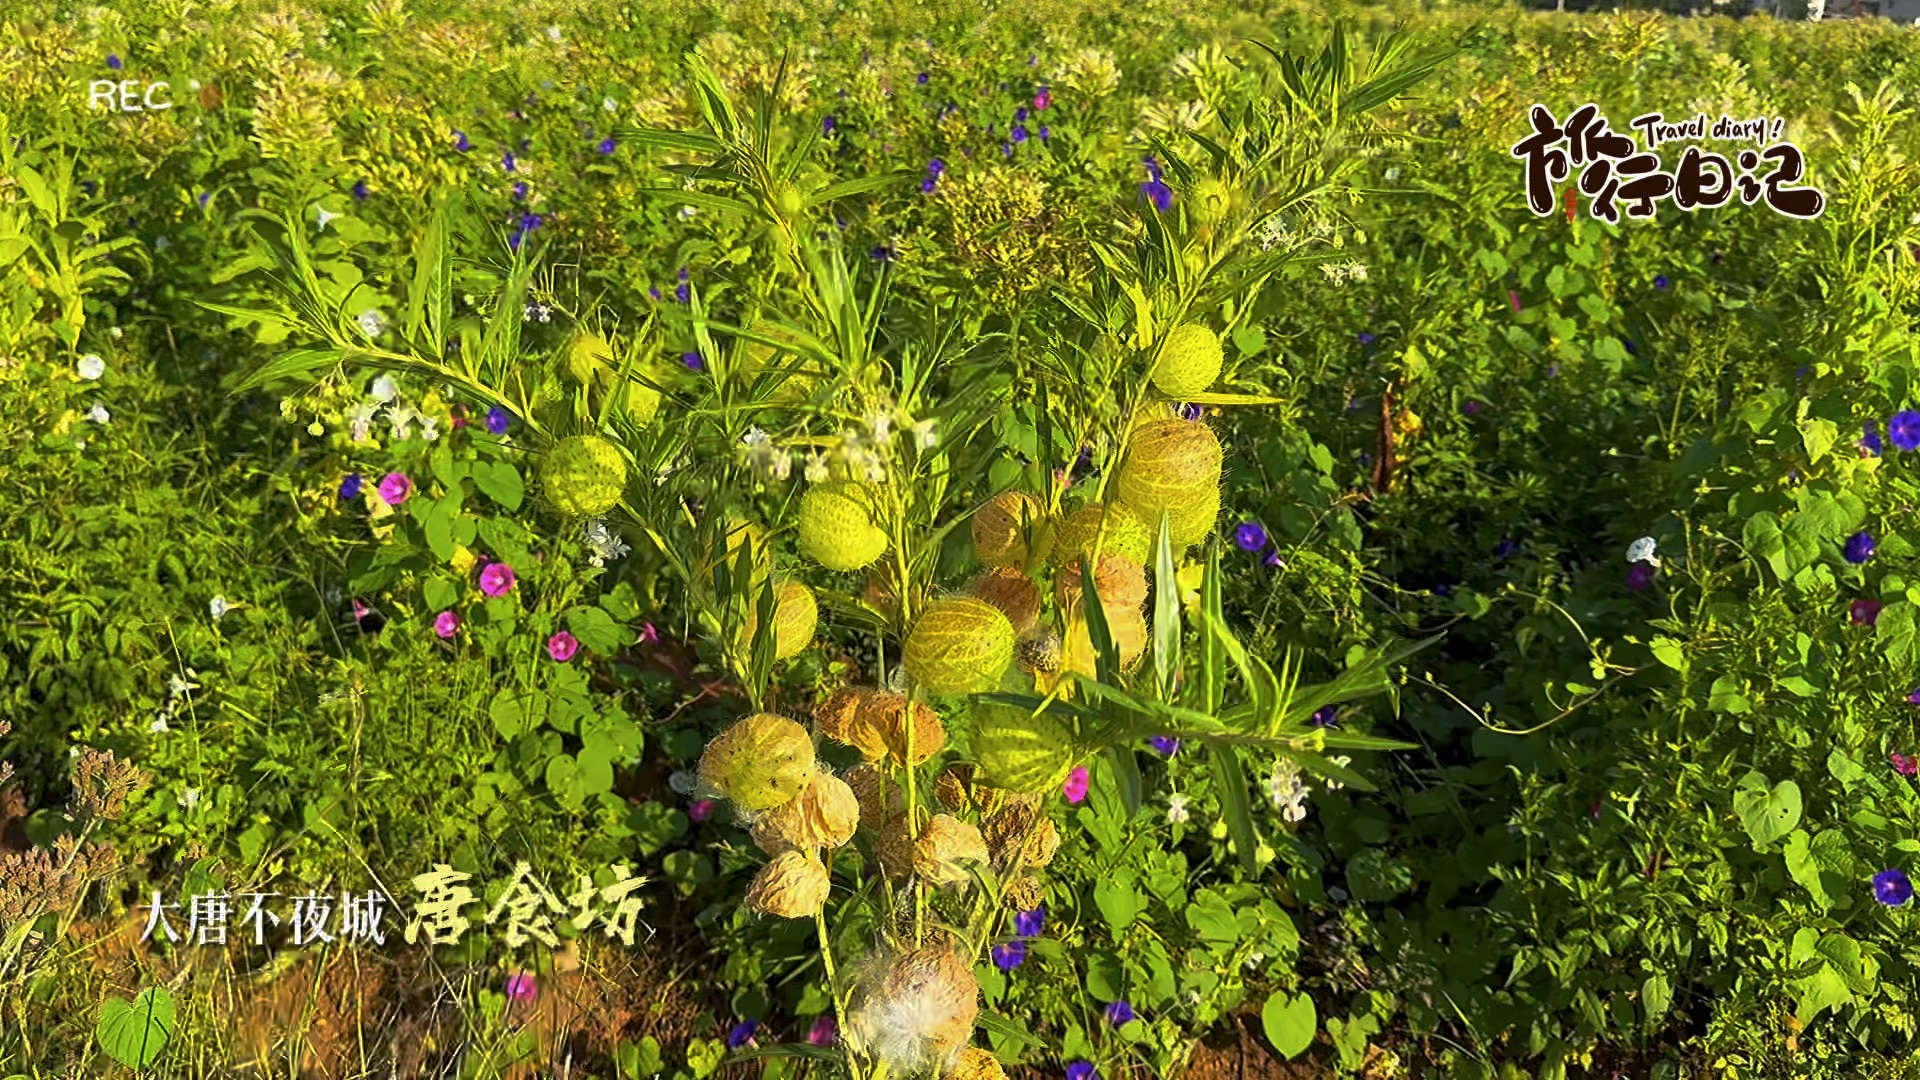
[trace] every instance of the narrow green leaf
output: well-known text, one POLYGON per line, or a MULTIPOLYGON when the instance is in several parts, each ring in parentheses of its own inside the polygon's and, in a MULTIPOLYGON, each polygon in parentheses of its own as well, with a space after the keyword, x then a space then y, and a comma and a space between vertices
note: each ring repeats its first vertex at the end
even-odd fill
POLYGON ((1174 683, 1182 661, 1182 646, 1179 587, 1170 538, 1167 518, 1163 515, 1159 526, 1155 557, 1154 638, 1153 643, 1156 692, 1162 701, 1172 701, 1174 697, 1174 683))
POLYGON ((1255 873, 1258 869, 1254 854, 1259 842, 1252 819, 1248 782, 1236 747, 1209 741, 1217 793, 1239 859, 1247 872, 1255 873))

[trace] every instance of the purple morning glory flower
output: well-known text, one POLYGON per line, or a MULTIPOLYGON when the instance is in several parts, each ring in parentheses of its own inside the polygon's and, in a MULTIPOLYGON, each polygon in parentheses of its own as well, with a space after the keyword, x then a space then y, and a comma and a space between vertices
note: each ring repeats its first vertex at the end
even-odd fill
POLYGON ((1363 346, 1372 345, 1376 338, 1370 333, 1363 332, 1358 335, 1358 342, 1363 346))
POLYGON ((926 85, 929 80, 929 74, 925 72, 920 72, 916 77, 916 83, 919 85, 926 85))
POLYGON ((1518 551, 1519 545, 1516 541, 1509 539, 1504 539, 1495 547, 1494 554, 1499 558, 1504 559, 1510 557, 1518 551))
POLYGON ((211 194, 210 192, 202 192, 197 199, 198 205, 204 208, 207 204, 210 198, 211 194))
POLYGON ((1863 457, 1879 457, 1884 451, 1884 444, 1873 422, 1867 422, 1864 426, 1863 435, 1857 442, 1863 457))
POLYGON ((1279 555, 1278 550, 1270 551, 1264 561, 1265 566, 1276 569, 1281 568, 1284 564, 1279 555))
POLYGON ((514 184, 512 189, 513 195, 515 201, 523 201, 527 198, 528 188, 526 182, 519 182, 514 184))
POLYGON ((1627 587, 1634 591, 1643 591, 1651 586, 1655 577, 1655 569, 1648 563, 1635 563, 1628 571, 1626 581, 1627 587))
POLYGON ((699 351, 690 351, 683 354, 682 360, 684 365, 689 369, 696 372, 704 371, 704 361, 699 351))
POLYGON ((930 176, 937 177, 942 175, 947 168, 942 158, 933 158, 928 162, 927 171, 930 176))
POLYGON ((600 142, 597 148, 599 153, 606 155, 614 153, 616 146, 616 141, 611 135, 600 142))
POLYGON ((871 250, 869 254, 873 260, 890 263, 895 260, 896 254, 892 248, 887 246, 880 246, 871 250))
POLYGON ((497 405, 490 408, 487 414, 485 423, 488 431, 496 436, 506 435, 512 415, 503 407, 497 405))
POLYGON ((346 475, 339 488, 339 498, 344 501, 359 497, 363 489, 363 477, 358 473, 346 475))
POLYGON ((1137 1018, 1131 1004, 1123 999, 1110 1003, 1105 1010, 1106 1019, 1115 1026, 1120 1026, 1137 1018))
POLYGON ((1173 201, 1173 190, 1158 178, 1139 184, 1141 195, 1148 200, 1158 212, 1165 212, 1171 209, 1173 201))
POLYGON ((361 179, 356 182, 351 189, 351 195, 357 201, 365 202, 369 195, 369 190, 365 180, 361 179))
POLYGON ((1065 1080, 1100 1080, 1098 1072, 1091 1063, 1083 1060, 1077 1060, 1067 1064, 1065 1071, 1065 1080))
POLYGON ((1028 118, 1029 113, 1027 108, 1023 106, 1016 109, 1014 119, 1016 123, 1024 123, 1028 118))
POLYGON ((1875 899, 1884 905, 1894 907, 1903 905, 1913 897, 1913 890, 1910 880, 1901 870, 1889 868, 1873 876, 1872 882, 1875 899))
POLYGON ((1481 403, 1476 400, 1470 400, 1463 404, 1462 411, 1467 415, 1474 415, 1482 408, 1481 403))
POLYGON ((1881 602, 1870 598, 1856 598, 1849 606, 1849 619, 1852 624, 1871 627, 1875 626, 1882 606, 1881 602))
POLYGON ((1848 539, 1843 548, 1843 555, 1849 564, 1860 565, 1868 561, 1875 553, 1876 542, 1869 532, 1861 531, 1848 539))
POLYGON ((1022 938, 1030 938, 1038 936, 1043 928, 1045 913, 1045 906, 1041 905, 1031 910, 1015 913, 1014 922, 1015 932, 1022 938))
POLYGON ((1203 413, 1203 407, 1197 403, 1184 403, 1177 410, 1179 415, 1189 422, 1199 420, 1203 413))
POLYGON ((1888 439, 1901 451, 1910 451, 1920 448, 1920 411, 1902 410, 1894 415, 1888 422, 1888 439))
POLYGON ((658 301, 662 299, 662 294, 659 288, 656 286, 649 289, 649 295, 653 300, 658 301))
POLYGON ((1665 290, 1669 288, 1670 282, 1668 278, 1664 275, 1657 275, 1653 283, 1655 288, 1659 290, 1665 290))
POLYGON ((1243 550, 1251 552, 1260 550, 1266 546, 1268 537, 1264 527, 1257 522, 1250 521, 1239 524, 1235 531, 1235 544, 1243 550))
POLYGON ((1630 355, 1637 355, 1637 349, 1631 339, 1622 339, 1623 346, 1630 355))
POLYGON ((1909 692, 1905 699, 1910 704, 1920 705, 1920 687, 1914 690, 1909 692))
POLYGON ((822 126, 823 130, 823 136, 829 136, 834 133, 836 125, 835 116, 829 115, 824 117, 822 126))
POLYGON ((1036 133, 1041 141, 1046 142, 1050 137, 1050 130, 1048 125, 1042 125, 1036 133))
POLYGON ((111 69, 117 71, 122 70, 124 64, 116 54, 109 54, 106 60, 107 66, 111 69))
POLYGON ((1017 125, 1012 129, 1011 136, 1012 142, 1016 144, 1024 143, 1029 136, 1028 129, 1023 125, 1017 125))
POLYGON ((455 131, 456 137, 454 148, 459 152, 467 152, 471 150, 471 144, 464 132, 460 131, 455 131))
POLYGON ((996 967, 1003 971, 1010 971, 1020 966, 1026 958, 1027 946, 1023 940, 1015 940, 994 947, 991 951, 991 958, 996 967))
POLYGON ((759 1026, 757 1021, 748 1020, 735 1025, 730 1031, 726 1040, 729 1048, 737 1049, 753 1041, 754 1036, 759 1026))
POLYGON ((677 276, 677 280, 684 283, 690 280, 690 273, 687 267, 683 266, 678 269, 677 276))
POLYGON ((516 158, 514 153, 510 151, 503 155, 501 162, 504 171, 509 172, 515 171, 516 167, 516 158))
POLYGON ((1337 706, 1328 704, 1315 711, 1311 717, 1311 723, 1318 728, 1324 728, 1336 726, 1337 706))
POLYGON ((934 191, 936 187, 936 180, 931 176, 924 179, 921 184, 921 189, 923 193, 930 193, 934 191))
POLYGON ((1153 736, 1150 741, 1155 750, 1165 757, 1170 758, 1176 754, 1180 745, 1180 740, 1174 737, 1163 735, 1153 736))
POLYGON ((684 282, 676 286, 674 294, 675 302, 682 304, 690 303, 690 285, 684 282))

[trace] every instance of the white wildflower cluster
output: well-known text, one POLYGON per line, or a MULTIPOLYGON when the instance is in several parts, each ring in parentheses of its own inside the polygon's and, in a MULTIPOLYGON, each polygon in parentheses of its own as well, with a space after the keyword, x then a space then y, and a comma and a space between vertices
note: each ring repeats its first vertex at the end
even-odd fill
POLYGON ((584 541, 589 550, 589 563, 595 567, 602 567, 608 562, 624 557, 631 549, 609 529, 604 519, 596 518, 588 521, 584 528, 584 541))
POLYGON ((352 441, 357 444, 371 442, 371 426, 384 409, 391 439, 396 442, 411 438, 417 425, 421 438, 431 443, 438 438, 438 420, 420 412, 400 399, 397 385, 391 376, 383 374, 375 378, 370 388, 368 399, 345 408, 344 414, 352 441))
POLYGON ((185 676, 175 675, 170 677, 168 687, 168 699, 165 705, 157 709, 148 729, 154 733, 163 733, 169 730, 169 721, 175 718, 180 708, 187 704, 192 690, 200 689, 200 684, 190 681, 197 676, 197 671, 190 667, 185 670, 185 676))
MULTIPOLYGON (((1333 764, 1344 768, 1351 764, 1350 756, 1342 755, 1329 758, 1333 764)), ((1325 781, 1326 789, 1330 792, 1339 790, 1344 787, 1344 783, 1330 778, 1325 781)))
POLYGON ((1145 142, 1150 133, 1185 131, 1202 132, 1215 118, 1215 111, 1202 99, 1175 104, 1150 102, 1143 107, 1138 123, 1131 135, 1135 142, 1145 142))
POLYGON ((1323 243, 1336 248, 1343 247, 1344 238, 1338 235, 1332 222, 1324 219, 1314 221, 1302 228, 1295 228, 1298 223, 1285 213, 1277 213, 1264 220, 1257 232, 1263 250, 1279 249, 1288 252, 1302 249, 1312 244, 1323 243))
POLYGON ((551 321, 552 309, 544 304, 529 300, 525 305, 523 313, 523 321, 547 323, 551 321))
POLYGON ((1343 263, 1321 263, 1320 268, 1333 285, 1342 285, 1349 281, 1365 281, 1368 268, 1362 263, 1355 260, 1343 263))
POLYGON ((1307 813, 1306 801, 1308 792, 1297 765, 1287 758, 1280 758, 1275 764, 1269 780, 1269 797, 1276 809, 1280 809, 1285 820, 1295 823, 1303 821, 1307 813))
POLYGON ((783 481, 790 477, 792 464, 792 454, 781 449, 764 430, 754 427, 742 438, 748 465, 756 475, 764 479, 783 481))
POLYGON ((1190 821, 1190 814, 1187 808, 1189 800, 1188 796, 1177 792, 1169 795, 1168 800, 1167 820, 1172 824, 1182 824, 1190 821))

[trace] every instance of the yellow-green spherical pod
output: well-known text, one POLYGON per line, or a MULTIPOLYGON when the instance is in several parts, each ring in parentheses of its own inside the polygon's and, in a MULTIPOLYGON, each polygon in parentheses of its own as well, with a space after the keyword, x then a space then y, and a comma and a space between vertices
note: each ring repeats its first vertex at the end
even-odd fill
POLYGON ((1223 456, 1221 444, 1211 428, 1204 423, 1175 420, 1153 423, 1132 433, 1128 455, 1116 478, 1120 500, 1149 524, 1151 530, 1162 511, 1192 508, 1210 496, 1218 498, 1223 456))
POLYGON ((908 676, 925 689, 940 694, 982 693, 994 689, 1013 660, 1016 636, 1013 625, 1004 612, 977 598, 965 597, 935 601, 918 617, 906 640, 902 660, 908 676))
POLYGON ((1051 544, 1051 530, 1046 519, 1046 509, 1039 499, 1025 492, 1007 491, 995 496, 973 516, 971 530, 976 555, 986 566, 1020 568, 1025 566, 1031 553, 1043 558, 1051 544))
POLYGON ((584 386, 611 375, 617 365, 611 345, 603 336, 583 330, 569 344, 565 358, 565 370, 575 383, 584 386))
POLYGON ((735 723, 707 745, 699 763, 699 780, 746 811, 765 811, 779 806, 799 795, 811 781, 817 766, 813 743, 805 728, 793 720, 770 714, 754 714, 735 723))
POLYGON ((626 378, 613 392, 616 396, 616 407, 637 429, 645 429, 656 419, 661 401, 660 391, 636 378, 626 378))
POLYGON ((1216 487, 1201 501, 1193 506, 1169 511, 1169 536, 1172 547, 1179 551, 1203 542, 1214 530, 1221 510, 1221 496, 1216 487))
POLYGON ((1223 352, 1218 335, 1207 326, 1191 323, 1178 326, 1167 335, 1153 373, 1153 383, 1156 389, 1171 398, 1183 400, 1191 395, 1206 391, 1219 376, 1223 365, 1223 352))
POLYGON ((1114 554, 1143 565, 1149 562, 1157 532, 1141 516, 1122 504, 1090 504, 1066 517, 1057 529, 1050 562, 1056 568, 1062 568, 1090 550, 1098 537, 1104 519, 1106 536, 1100 541, 1102 554, 1114 554))
POLYGON ((1076 763, 1072 734, 1062 723, 1046 713, 1035 716, 1023 709, 1002 705, 977 705, 973 713, 973 730, 970 741, 975 785, 1026 795, 1035 795, 1058 791, 1076 763))
MULTIPOLYGON (((779 584, 776 589, 773 623, 776 659, 789 659, 803 651, 812 643, 817 629, 818 611, 816 597, 810 588, 800 582, 788 580, 779 584)), ((749 608, 745 628, 746 643, 750 646, 758 624, 757 598, 749 608)))
POLYGON ((544 497, 556 510, 569 517, 599 517, 618 505, 627 481, 628 467, 625 457, 612 441, 598 436, 576 436, 559 441, 541 457, 538 475, 544 497))
POLYGON ((874 522, 875 491, 869 486, 851 482, 812 485, 803 497, 798 516, 798 538, 801 551, 827 569, 842 571, 856 570, 870 565, 888 549, 890 542, 886 532, 874 522))

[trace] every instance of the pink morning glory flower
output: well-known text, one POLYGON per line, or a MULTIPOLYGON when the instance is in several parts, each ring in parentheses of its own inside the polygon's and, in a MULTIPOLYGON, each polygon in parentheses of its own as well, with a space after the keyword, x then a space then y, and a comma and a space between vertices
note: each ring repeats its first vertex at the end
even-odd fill
POLYGON ((809 1029, 808 1042, 812 1045, 822 1047, 832 1046, 837 1038, 837 1024, 832 1016, 820 1016, 809 1029))
POLYGON ((714 807, 713 799, 698 799, 689 804, 687 811, 689 818, 696 822, 703 822, 710 816, 714 807))
POLYGON ((1078 804, 1086 797, 1089 783, 1088 770, 1083 765, 1074 768, 1063 785, 1063 793, 1071 804, 1078 804))
POLYGON ((479 576, 480 589, 489 597, 502 597, 512 590, 516 579, 511 568, 503 563, 491 563, 482 569, 479 576))
POLYGON ((532 1001, 537 995, 538 990, 534 975, 524 972, 512 974, 506 981, 504 990, 507 997, 514 1001, 532 1001))
POLYGON ((457 613, 451 610, 446 610, 439 613, 434 622, 434 629, 437 635, 444 639, 450 639, 456 634, 461 624, 461 620, 457 613))
POLYGON ((413 491, 413 485, 410 479, 402 473, 394 472, 386 475, 380 483, 377 490, 382 499, 391 506, 397 506, 406 500, 413 491))
POLYGON ((547 651, 554 660, 563 663, 567 662, 578 652, 578 641, 571 633, 563 630, 552 635, 547 642, 547 651))

